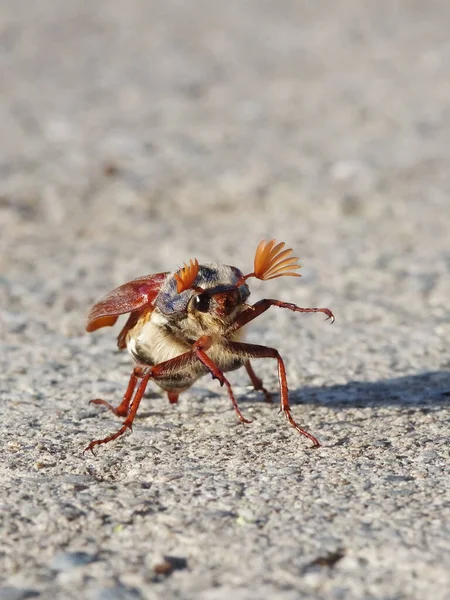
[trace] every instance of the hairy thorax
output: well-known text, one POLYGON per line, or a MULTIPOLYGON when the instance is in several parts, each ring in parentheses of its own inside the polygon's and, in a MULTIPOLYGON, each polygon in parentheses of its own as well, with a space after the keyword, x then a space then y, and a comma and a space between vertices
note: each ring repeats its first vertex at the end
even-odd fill
MULTIPOLYGON (((127 349, 137 364, 154 366, 180 356, 190 354, 194 342, 203 335, 209 335, 214 341, 206 353, 223 372, 234 370, 242 366, 242 360, 236 359, 227 347, 227 340, 234 341, 242 340, 244 333, 243 328, 224 338, 225 326, 218 323, 214 327, 212 322, 193 318, 187 314, 183 319, 173 320, 169 319, 156 308, 152 313, 146 313, 128 333, 127 338, 127 349)), ((186 360, 186 364, 179 364, 170 371, 167 377, 156 382, 163 389, 180 391, 189 387, 200 377, 209 372, 199 360, 191 361, 186 360)))

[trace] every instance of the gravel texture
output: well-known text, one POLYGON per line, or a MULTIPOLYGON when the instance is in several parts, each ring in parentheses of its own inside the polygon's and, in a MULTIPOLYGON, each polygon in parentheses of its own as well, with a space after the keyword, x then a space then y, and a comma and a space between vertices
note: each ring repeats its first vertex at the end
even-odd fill
MULTIPOLYGON (((292 1, 70 0, 4 0, 0 5, 1 130, 0 179, 1 463, 0 600, 33 598, 107 600, 176 599, 222 600, 299 599, 442 599, 450 597, 450 494, 449 490, 450 312, 450 88, 449 1, 292 1), (251 269, 254 249, 263 236, 287 241, 301 257, 303 278, 252 284, 253 298, 275 297, 307 306, 329 306, 337 317, 332 327, 319 315, 297 315, 273 308, 248 331, 251 342, 275 345, 286 359, 294 416, 324 443, 314 451, 258 393, 252 392, 242 371, 230 375, 244 413, 255 421, 241 426, 217 382, 204 377, 172 407, 151 385, 131 434, 100 448, 96 456, 81 453, 88 442, 118 429, 120 419, 87 402, 99 395, 118 404, 127 382, 132 361, 115 347, 116 328, 85 335, 84 322, 89 306, 114 287, 142 274, 174 269, 191 257, 251 269)), ((271 389, 277 391, 276 364, 267 359, 254 366, 271 389)))

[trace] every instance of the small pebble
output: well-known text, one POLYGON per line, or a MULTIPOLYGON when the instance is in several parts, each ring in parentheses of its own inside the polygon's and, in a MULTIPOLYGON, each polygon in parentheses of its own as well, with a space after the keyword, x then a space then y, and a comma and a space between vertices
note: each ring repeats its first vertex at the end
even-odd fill
POLYGON ((99 589, 89 596, 90 600, 142 600, 143 597, 139 590, 135 588, 124 586, 119 584, 115 587, 99 589))
POLYGON ((58 571, 62 571, 85 565, 95 561, 96 559, 94 555, 84 552, 58 552, 53 558, 51 565, 51 569, 58 571))
POLYGON ((5 586, 7 587, 0 588, 0 600, 24 600, 35 597, 40 596, 40 592, 36 590, 19 588, 14 587, 10 586, 5 586))

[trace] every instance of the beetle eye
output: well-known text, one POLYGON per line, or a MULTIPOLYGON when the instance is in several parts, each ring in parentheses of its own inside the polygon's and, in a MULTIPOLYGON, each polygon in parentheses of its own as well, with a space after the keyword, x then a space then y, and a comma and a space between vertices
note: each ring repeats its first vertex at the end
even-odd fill
POLYGON ((207 312, 209 309, 210 305, 210 301, 211 299, 209 295, 202 293, 197 295, 196 295, 194 299, 194 305, 197 310, 201 312, 207 312))

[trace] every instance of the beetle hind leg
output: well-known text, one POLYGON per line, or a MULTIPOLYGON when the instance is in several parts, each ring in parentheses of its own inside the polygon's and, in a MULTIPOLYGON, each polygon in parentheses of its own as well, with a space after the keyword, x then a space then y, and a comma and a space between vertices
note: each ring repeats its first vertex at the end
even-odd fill
POLYGON ((263 382, 261 378, 256 375, 249 360, 248 360, 243 363, 248 374, 252 384, 255 391, 262 391, 265 397, 266 402, 271 403, 273 401, 271 393, 263 386, 263 382))

